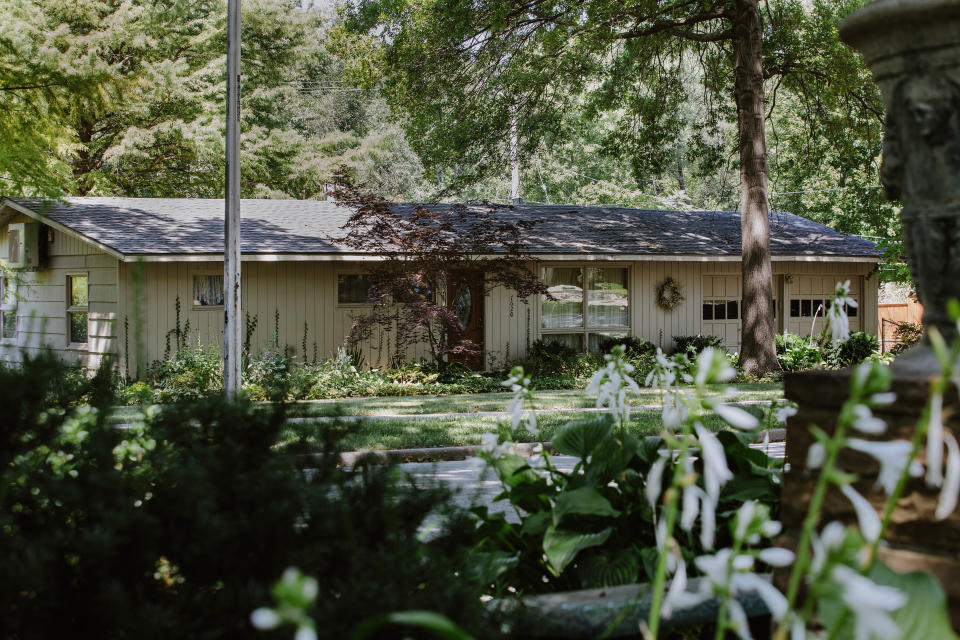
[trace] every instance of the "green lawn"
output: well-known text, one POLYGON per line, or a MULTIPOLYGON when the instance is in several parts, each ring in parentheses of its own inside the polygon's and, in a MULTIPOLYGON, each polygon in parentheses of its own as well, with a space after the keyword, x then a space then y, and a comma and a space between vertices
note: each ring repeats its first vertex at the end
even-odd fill
MULTIPOLYGON (((289 405, 290 415, 295 417, 372 416, 365 420, 351 421, 344 445, 348 450, 365 449, 391 449, 475 445, 479 444, 481 435, 494 427, 500 417, 463 415, 447 418, 416 418, 423 414, 450 413, 468 414, 483 411, 503 411, 512 396, 509 392, 430 396, 377 397, 297 402, 289 405), (376 419, 377 415, 410 415, 410 419, 376 419)), ((535 391, 535 409, 573 409, 594 407, 594 399, 586 396, 582 390, 535 391)), ((782 385, 778 383, 749 383, 732 385, 738 392, 735 401, 769 401, 782 397, 782 385)), ((575 412, 537 414, 540 438, 528 437, 527 441, 550 440, 555 430, 567 421, 596 414, 575 412)), ((638 435, 655 434, 660 428, 660 410, 635 410, 629 428, 638 435)), ((294 440, 299 429, 305 430, 310 441, 316 440, 312 434, 331 426, 328 421, 315 424, 291 427, 281 439, 281 447, 294 440)), ((640 397, 630 400, 633 405, 659 405, 661 401, 659 392, 643 388, 640 397)), ((139 409, 135 407, 118 407, 113 419, 121 422, 139 409)), ((763 406, 746 406, 747 410, 760 417, 764 414, 763 406)), ((721 428, 723 423, 715 417, 705 422, 710 428, 721 428)), ((719 396, 728 385, 715 385, 711 391, 719 396)))
MULTIPOLYGON (((482 411, 503 411, 512 396, 509 392, 434 396, 373 397, 298 402, 291 405, 291 414, 301 416, 326 416, 341 415, 364 416, 389 415, 411 415, 441 413, 470 413, 482 411)), ((583 390, 547 390, 534 392, 534 404, 537 409, 593 408, 595 402, 594 398, 586 396, 583 390)), ((782 397, 782 383, 750 383, 731 385, 738 390, 737 401, 772 400, 782 397)), ((659 392, 643 388, 640 397, 630 401, 634 405, 659 405, 661 401, 659 392)), ((729 385, 714 385, 713 390, 718 396, 729 385)))
MULTIPOLYGON (((348 432, 343 446, 348 450, 371 449, 379 450, 474 445, 478 445, 483 434, 495 427, 498 418, 490 416, 462 416, 457 418, 407 419, 379 420, 375 418, 353 421, 346 425, 348 432)), ((528 434, 521 440, 530 442, 551 440, 556 429, 573 419, 597 416, 589 413, 570 412, 554 414, 541 414, 536 417, 540 433, 538 438, 528 434)), ((629 425, 630 431, 637 435, 655 435, 661 428, 660 412, 656 410, 633 411, 629 425)), ((281 439, 281 448, 296 440, 297 432, 306 434, 307 443, 319 441, 311 434, 330 427, 329 421, 310 425, 301 425, 289 429, 281 439)), ((706 427, 716 430, 721 428, 726 424, 714 415, 704 421, 706 427)), ((743 408, 762 419, 765 414, 764 406, 752 405, 743 408)))

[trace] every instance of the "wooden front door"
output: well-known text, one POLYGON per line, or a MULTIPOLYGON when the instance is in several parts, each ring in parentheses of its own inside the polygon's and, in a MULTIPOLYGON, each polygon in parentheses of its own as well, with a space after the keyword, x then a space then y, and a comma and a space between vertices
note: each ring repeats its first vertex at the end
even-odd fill
POLYGON ((483 273, 479 271, 454 272, 449 279, 447 301, 448 307, 456 316, 460 330, 451 335, 451 341, 468 340, 476 345, 480 351, 476 354, 451 356, 450 361, 462 364, 473 370, 483 370, 485 361, 484 346, 484 296, 483 273))

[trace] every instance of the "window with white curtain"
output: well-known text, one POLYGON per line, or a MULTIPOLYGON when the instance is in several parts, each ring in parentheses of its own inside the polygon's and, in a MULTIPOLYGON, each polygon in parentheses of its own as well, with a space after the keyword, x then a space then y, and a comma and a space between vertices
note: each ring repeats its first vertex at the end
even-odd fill
POLYGON ((600 339, 605 336, 623 337, 629 334, 629 310, 628 269, 624 267, 610 267, 565 266, 543 268, 544 281, 553 299, 543 296, 541 300, 541 332, 543 340, 564 343, 578 351, 597 351, 600 339))
POLYGON ((193 275, 193 303, 194 307, 222 307, 224 304, 224 275, 193 275))

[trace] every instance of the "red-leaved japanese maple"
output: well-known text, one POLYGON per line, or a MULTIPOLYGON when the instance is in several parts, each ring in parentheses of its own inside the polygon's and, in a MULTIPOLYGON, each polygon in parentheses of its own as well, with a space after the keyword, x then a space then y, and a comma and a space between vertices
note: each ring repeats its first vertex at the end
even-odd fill
MULTIPOLYGON (((538 221, 506 217, 514 209, 509 205, 419 204, 401 204, 389 202, 368 193, 347 179, 342 179, 333 192, 338 204, 352 209, 352 214, 342 227, 343 235, 330 239, 339 245, 360 253, 376 255, 378 259, 366 263, 370 286, 368 293, 369 314, 355 318, 348 341, 352 347, 371 339, 377 330, 395 333, 395 365, 403 361, 408 350, 418 344, 426 345, 434 362, 442 370, 452 362, 481 363, 481 345, 465 336, 448 294, 451 283, 464 274, 476 274, 484 297, 493 289, 501 286, 513 291, 522 302, 537 294, 549 295, 544 284, 537 278, 534 258, 524 253, 524 236, 538 221)), ((474 303, 483 304, 482 298, 474 303)))

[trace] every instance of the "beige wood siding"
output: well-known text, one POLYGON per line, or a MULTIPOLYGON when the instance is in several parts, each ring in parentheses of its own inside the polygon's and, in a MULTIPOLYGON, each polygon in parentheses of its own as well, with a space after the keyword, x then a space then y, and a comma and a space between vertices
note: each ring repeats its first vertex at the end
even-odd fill
MULTIPOLYGON (((714 295, 721 295, 715 287, 722 287, 724 296, 740 296, 741 264, 737 262, 687 261, 637 261, 630 264, 631 333, 668 351, 675 349, 674 337, 701 334, 714 334, 723 338, 732 351, 739 347, 740 323, 713 323, 702 320, 702 301, 714 295), (685 300, 673 311, 664 311, 655 302, 657 289, 669 275, 682 285, 685 300)), ((863 326, 870 333, 876 325, 878 288, 873 262, 860 262, 777 261, 772 264, 774 294, 777 299, 777 329, 782 332, 785 321, 789 326, 789 299, 797 296, 797 283, 819 281, 821 289, 828 282, 831 293, 837 281, 850 280, 855 296, 862 303, 857 319, 852 318, 851 327, 858 330, 863 326)), ((540 338, 539 304, 534 304, 534 340, 540 338)), ((574 263, 543 263, 543 266, 566 266, 574 263)))
MULTIPOLYGON (((364 305, 341 305, 337 303, 337 274, 363 272, 363 263, 301 262, 244 262, 243 267, 242 309, 259 320, 251 341, 254 354, 273 348, 275 313, 279 312, 279 345, 291 347, 298 360, 303 357, 304 323, 307 328, 307 360, 313 360, 314 342, 318 359, 333 357, 344 346, 354 319, 368 311, 364 305)), ((708 332, 701 315, 705 282, 740 282, 739 262, 679 261, 640 261, 628 263, 604 263, 604 266, 626 265, 630 273, 630 332, 671 352, 676 337, 708 332), (686 300, 672 312, 663 311, 655 303, 656 289, 668 275, 682 284, 686 300)), ((148 263, 141 266, 141 305, 135 305, 133 296, 135 264, 122 264, 120 270, 125 292, 119 327, 129 326, 129 335, 121 334, 121 352, 128 343, 131 354, 120 359, 135 367, 135 329, 138 316, 143 327, 143 362, 148 363, 164 356, 167 334, 176 324, 175 299, 181 297, 181 328, 190 320, 190 344, 222 345, 223 309, 195 309, 192 304, 193 274, 221 274, 222 262, 192 263, 148 263)), ((539 299, 524 305, 513 292, 496 288, 484 301, 486 366, 495 369, 523 359, 530 345, 542 336, 539 299)), ((829 282, 851 278, 861 289, 864 303, 861 315, 864 327, 876 326, 876 278, 862 279, 874 266, 869 263, 774 262, 774 288, 778 299, 778 319, 782 319, 792 289, 786 275, 795 283, 799 276, 815 276, 829 282)), ((369 366, 388 366, 397 356, 395 331, 379 331, 361 349, 369 366)), ((422 344, 399 356, 405 360, 428 357, 428 350, 422 344)), ((571 263, 544 263, 540 266, 571 266, 571 263)))
MULTIPOLYGON (((16 362, 24 352, 34 354, 48 348, 61 356, 67 362, 90 369, 97 368, 106 354, 117 354, 118 282, 118 260, 89 244, 64 233, 41 226, 41 233, 50 233, 48 257, 39 270, 18 272, 17 309, 18 330, 16 341, 4 341, 0 347, 0 359, 16 362), (69 345, 67 326, 67 278, 71 275, 88 275, 88 342, 82 347, 69 345)), ((0 230, 0 257, 6 258, 7 246, 7 223, 0 230)), ((16 215, 8 223, 35 222, 27 216, 16 215)))
MULTIPOLYGON (((355 318, 365 315, 369 308, 363 305, 340 305, 337 301, 337 274, 362 272, 362 264, 313 262, 245 262, 242 266, 242 312, 257 320, 256 330, 250 336, 251 352, 256 355, 275 348, 274 333, 281 349, 289 347, 297 360, 303 360, 305 344, 307 361, 333 357, 346 342, 355 318)), ((120 269, 125 292, 121 325, 126 328, 121 336, 122 348, 121 367, 129 366, 134 374, 138 363, 142 366, 165 357, 169 333, 170 351, 175 349, 174 331, 177 324, 176 300, 180 300, 180 326, 182 332, 189 325, 188 343, 192 346, 202 345, 221 348, 223 337, 223 307, 202 308, 193 306, 193 279, 195 275, 222 274, 222 262, 160 263, 124 263, 120 269), (136 333, 139 325, 143 352, 138 359, 136 333)), ((396 331, 378 331, 360 348, 369 366, 387 366, 397 354, 396 331)), ((423 344, 408 349, 401 357, 407 360, 423 358, 429 353, 423 344)))
POLYGON ((516 293, 502 287, 498 287, 492 291, 485 301, 485 346, 487 354, 486 363, 488 369, 497 369, 522 360, 526 357, 530 346, 538 337, 539 315, 535 304, 531 304, 531 300, 522 303, 516 293))

